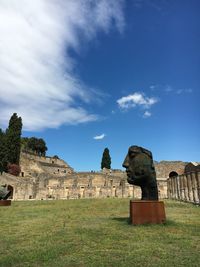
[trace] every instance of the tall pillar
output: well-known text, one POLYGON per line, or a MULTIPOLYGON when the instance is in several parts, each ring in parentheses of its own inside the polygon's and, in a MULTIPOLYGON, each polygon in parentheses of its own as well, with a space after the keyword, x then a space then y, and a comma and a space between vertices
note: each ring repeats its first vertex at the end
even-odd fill
POLYGON ((175 176, 173 177, 174 183, 174 190, 175 194, 174 198, 177 199, 178 199, 178 183, 177 176, 175 176))
POLYGON ((174 194, 173 181, 172 177, 170 177, 170 181, 171 193, 171 199, 173 199, 174 194))
POLYGON ((167 196, 170 200, 171 196, 171 178, 168 178, 167 181, 167 196))
POLYGON ((196 172, 197 184, 198 198, 198 202, 200 205, 200 172, 196 172))
POLYGON ((192 172, 191 175, 192 185, 193 197, 193 201, 194 203, 198 203, 198 194, 197 185, 197 181, 196 172, 192 172))
POLYGON ((174 186, 174 177, 169 178, 171 179, 172 187, 172 199, 176 198, 175 197, 174 186))
POLYGON ((182 200, 185 201, 185 180, 184 182, 185 178, 183 173, 182 176, 182 200))
POLYGON ((172 177, 173 182, 173 186, 174 194, 173 198, 176 199, 177 192, 176 181, 176 177, 172 177))
POLYGON ((183 174, 183 179, 184 193, 184 199, 185 201, 189 201, 188 193, 187 180, 186 174, 183 174))
POLYGON ((177 194, 177 198, 179 201, 181 197, 180 196, 180 176, 177 176, 175 177, 176 181, 177 194))
POLYGON ((184 200, 184 190, 183 179, 183 175, 179 175, 179 179, 180 189, 180 199, 183 200, 184 200))
POLYGON ((191 202, 192 202, 193 198, 192 188, 191 177, 190 173, 186 173, 187 180, 188 194, 188 201, 191 202))

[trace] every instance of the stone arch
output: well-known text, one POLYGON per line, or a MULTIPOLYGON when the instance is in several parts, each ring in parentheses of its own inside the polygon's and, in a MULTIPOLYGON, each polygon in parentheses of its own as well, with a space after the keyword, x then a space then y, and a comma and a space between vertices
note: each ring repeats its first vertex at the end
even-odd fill
POLYGON ((177 177, 178 175, 179 174, 175 171, 171 171, 169 174, 169 178, 173 177, 177 177))

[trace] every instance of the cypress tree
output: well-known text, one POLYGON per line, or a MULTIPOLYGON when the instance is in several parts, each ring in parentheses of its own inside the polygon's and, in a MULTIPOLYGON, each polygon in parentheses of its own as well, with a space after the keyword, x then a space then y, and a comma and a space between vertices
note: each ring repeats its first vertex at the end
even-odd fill
POLYGON ((109 153, 109 149, 107 148, 105 148, 103 154, 101 164, 101 169, 105 168, 110 169, 111 169, 111 158, 109 153))
POLYGON ((15 112, 11 117, 9 123, 8 129, 6 131, 6 153, 7 163, 20 165, 19 164, 20 155, 21 143, 21 136, 22 124, 22 120, 20 116, 19 118, 15 112))
POLYGON ((2 130, 1 128, 0 131, 0 173, 1 173, 6 170, 7 163, 6 158, 6 147, 5 138, 5 134, 2 130))

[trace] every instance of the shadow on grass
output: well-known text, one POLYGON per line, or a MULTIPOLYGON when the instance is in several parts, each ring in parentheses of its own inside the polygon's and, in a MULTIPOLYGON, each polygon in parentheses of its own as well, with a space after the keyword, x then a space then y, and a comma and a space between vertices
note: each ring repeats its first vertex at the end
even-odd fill
POLYGON ((116 218, 112 218, 112 220, 120 222, 124 224, 130 224, 130 218, 124 217, 114 217, 116 218))
POLYGON ((167 227, 176 226, 180 226, 180 223, 176 222, 177 221, 167 219, 165 223, 157 224, 151 224, 147 223, 138 225, 135 225, 131 224, 130 218, 124 217, 116 217, 112 218, 112 220, 117 221, 123 224, 123 225, 127 225, 141 227, 150 227, 154 226, 167 227))
POLYGON ((177 226, 181 224, 173 220, 167 219, 165 223, 162 225, 167 226, 177 226))

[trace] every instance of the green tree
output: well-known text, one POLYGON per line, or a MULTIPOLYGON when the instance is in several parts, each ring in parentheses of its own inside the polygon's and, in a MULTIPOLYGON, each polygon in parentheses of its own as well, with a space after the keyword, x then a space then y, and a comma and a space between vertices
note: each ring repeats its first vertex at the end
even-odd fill
POLYGON ((5 134, 2 130, 1 128, 0 131, 0 173, 1 173, 6 170, 7 165, 6 156, 6 147, 5 138, 5 134))
POLYGON ((38 138, 40 139, 37 139, 36 148, 37 154, 41 156, 45 156, 46 155, 47 147, 45 142, 42 138, 38 138))
POLYGON ((37 138, 33 137, 29 138, 28 137, 27 145, 27 149, 32 151, 33 152, 37 153, 36 152, 36 148, 37 138))
POLYGON ((27 137, 22 137, 21 140, 21 150, 27 151, 28 147, 27 149, 27 145, 29 138, 27 137))
POLYGON ((105 168, 110 169, 111 169, 111 158, 109 153, 109 149, 107 148, 105 148, 103 154, 101 164, 101 169, 105 168))
POLYGON ((46 155, 47 147, 45 141, 41 138, 40 138, 33 137, 29 138, 26 144, 27 150, 30 150, 36 153, 37 155, 44 156, 46 155))
POLYGON ((9 125, 7 130, 6 131, 5 141, 6 143, 6 157, 7 163, 20 165, 19 164, 20 155, 21 145, 21 138, 22 124, 22 120, 20 116, 19 118, 15 112, 11 117, 9 121, 9 125))

